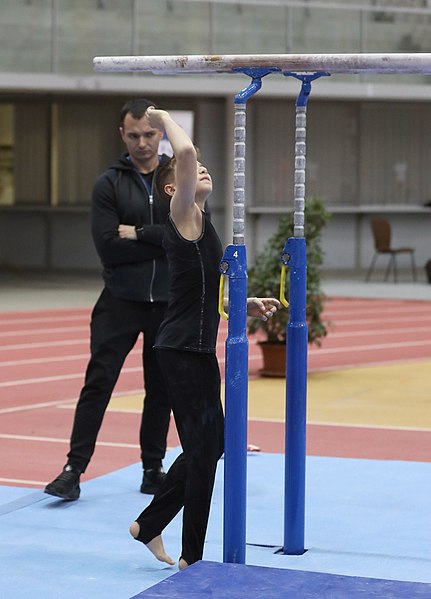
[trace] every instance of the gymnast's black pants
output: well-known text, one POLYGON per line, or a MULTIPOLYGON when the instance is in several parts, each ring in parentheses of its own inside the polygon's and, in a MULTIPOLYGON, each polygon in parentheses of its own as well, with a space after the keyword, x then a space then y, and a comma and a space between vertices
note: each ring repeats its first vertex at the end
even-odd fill
POLYGON ((155 349, 172 404, 175 420, 183 451, 170 468, 163 484, 149 505, 136 520, 140 526, 139 541, 147 543, 160 534, 183 506, 182 558, 190 565, 202 558, 217 463, 224 450, 224 420, 220 394, 220 374, 216 355, 212 354, 165 349, 155 349))

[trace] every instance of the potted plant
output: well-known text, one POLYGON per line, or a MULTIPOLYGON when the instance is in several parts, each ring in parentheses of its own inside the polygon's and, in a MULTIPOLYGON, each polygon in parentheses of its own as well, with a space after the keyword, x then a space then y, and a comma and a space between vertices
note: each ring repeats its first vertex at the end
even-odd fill
MULTIPOLYGON (((308 343, 320 345, 320 341, 327 333, 327 323, 323 322, 322 315, 324 304, 324 295, 321 289, 320 280, 320 268, 323 261, 323 251, 321 247, 321 231, 331 217, 320 198, 308 198, 305 202, 305 219, 304 223, 307 255, 307 282, 306 315, 308 330, 308 343)), ((279 297, 281 264, 280 257, 287 239, 293 236, 293 212, 280 219, 276 232, 267 242, 263 249, 256 255, 253 266, 248 273, 248 296, 268 296, 279 297)), ((286 328, 289 318, 289 309, 282 308, 268 321, 249 319, 247 326, 249 335, 261 331, 264 335, 264 339, 259 341, 263 354, 263 368, 260 373, 264 376, 285 376, 285 358, 286 328)), ((287 269, 285 295, 289 299, 289 269, 287 269)))

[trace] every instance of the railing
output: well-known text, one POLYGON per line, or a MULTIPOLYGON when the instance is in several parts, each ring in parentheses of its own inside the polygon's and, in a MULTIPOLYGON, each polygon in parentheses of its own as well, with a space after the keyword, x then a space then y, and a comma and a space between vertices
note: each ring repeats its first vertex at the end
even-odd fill
MULTIPOLYGON (((0 34, 2 49, 0 56, 0 72, 92 74, 92 56, 113 55, 235 54, 296 53, 314 53, 428 52, 431 48, 431 7, 421 0, 411 0, 409 8, 391 5, 391 0, 376 0, 369 3, 296 0, 155 0, 122 0, 115 3, 98 0, 74 2, 63 0, 18 0, 4 3, 1 9, 0 34)), ((429 82, 422 75, 409 76, 409 82, 429 82)))

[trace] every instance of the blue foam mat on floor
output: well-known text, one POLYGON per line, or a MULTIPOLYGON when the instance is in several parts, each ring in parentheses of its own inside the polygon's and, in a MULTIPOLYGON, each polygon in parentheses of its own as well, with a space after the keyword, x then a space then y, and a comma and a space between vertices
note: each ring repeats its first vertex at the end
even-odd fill
POLYGON ((209 598, 216 599, 268 599, 373 599, 429 599, 431 595, 431 584, 395 581, 345 576, 311 572, 233 564, 224 564, 201 561, 135 596, 130 599, 202 599, 209 598))
MULTIPOLYGON (((283 543, 283 496, 284 456, 258 453, 248 456, 247 565, 381 579, 431 583, 431 549, 430 545, 431 515, 429 500, 431 493, 431 463, 379 461, 313 457, 307 457, 306 527, 306 553, 301 556, 287 556, 274 553, 283 543)), ((128 599, 175 574, 177 570, 155 560, 148 550, 129 536, 128 526, 152 498, 139 493, 141 466, 136 464, 105 476, 84 482, 80 501, 65 502, 31 489, 0 487, 0 596, 13 599, 29 598, 34 599, 128 599)), ((204 561, 222 562, 223 460, 218 469, 204 555, 204 561)), ((181 519, 179 515, 164 532, 165 549, 175 558, 180 555, 181 519)), ((179 450, 168 453, 166 467, 174 460, 179 450)))

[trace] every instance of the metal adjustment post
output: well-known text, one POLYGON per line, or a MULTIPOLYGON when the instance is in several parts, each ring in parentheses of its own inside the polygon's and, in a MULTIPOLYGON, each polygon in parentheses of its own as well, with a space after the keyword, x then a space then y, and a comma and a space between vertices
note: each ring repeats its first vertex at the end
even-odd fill
POLYGON ((319 73, 305 74, 288 72, 284 72, 284 76, 292 76, 302 81, 301 89, 296 101, 295 145, 295 163, 294 186, 294 237, 304 237, 304 217, 305 195, 305 179, 306 157, 306 114, 308 97, 311 92, 311 82, 316 79, 322 76, 329 76, 329 73, 319 73))
POLYGON ((290 268, 290 290, 289 319, 286 332, 286 408, 285 441, 285 480, 284 535, 283 554, 300 555, 304 553, 305 503, 306 430, 307 357, 308 331, 306 320, 306 246, 305 237, 300 238, 289 238, 286 242, 281 259, 283 266, 290 268))
POLYGON ((261 88, 261 78, 267 74, 279 69, 250 68, 237 70, 252 77, 250 85, 235 96, 234 139, 234 193, 233 216, 233 244, 226 247, 220 266, 221 276, 228 278, 229 284, 228 333, 225 346, 226 359, 225 388, 225 434, 224 485, 224 538, 223 559, 225 563, 245 563, 246 531, 246 483, 247 437, 248 365, 248 342, 246 334, 247 272, 246 250, 244 242, 245 168, 246 107, 247 100, 261 88))
POLYGON ((311 88, 311 81, 327 73, 304 74, 292 73, 282 73, 286 75, 291 75, 302 81, 302 87, 296 102, 294 205, 294 237, 287 240, 281 256, 282 272, 288 265, 290 269, 290 285, 289 320, 286 330, 286 416, 285 449, 285 513, 283 554, 300 555, 305 552, 304 536, 305 522, 305 476, 306 454, 306 408, 308 329, 306 319, 306 242, 304 234, 305 184, 306 149, 306 107, 311 88))

